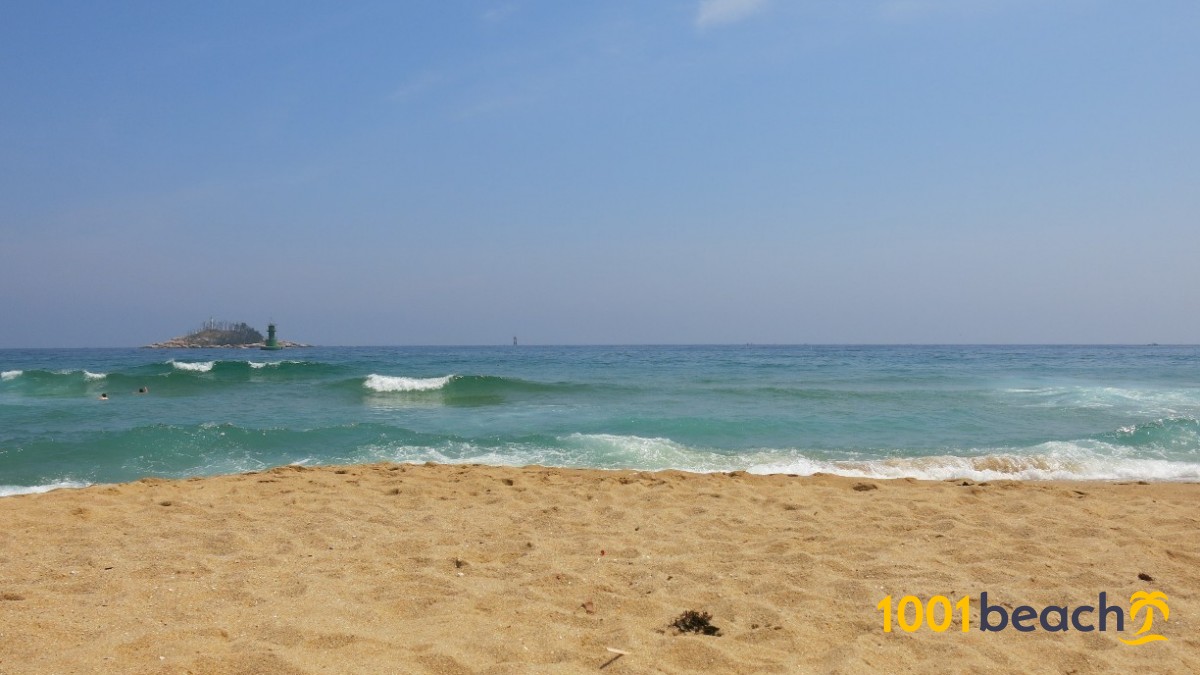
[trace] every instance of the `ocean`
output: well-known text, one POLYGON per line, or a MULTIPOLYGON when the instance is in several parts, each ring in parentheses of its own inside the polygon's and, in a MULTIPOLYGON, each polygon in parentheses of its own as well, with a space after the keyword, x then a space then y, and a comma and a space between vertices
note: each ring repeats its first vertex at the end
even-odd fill
POLYGON ((310 348, 271 352, 240 350, 58 349, 0 350, 0 496, 152 477, 175 478, 244 472, 276 466, 397 462, 470 463, 651 470, 734 471, 807 475, 819 472, 876 478, 1065 479, 1200 481, 1200 346, 762 346, 460 347, 310 348))

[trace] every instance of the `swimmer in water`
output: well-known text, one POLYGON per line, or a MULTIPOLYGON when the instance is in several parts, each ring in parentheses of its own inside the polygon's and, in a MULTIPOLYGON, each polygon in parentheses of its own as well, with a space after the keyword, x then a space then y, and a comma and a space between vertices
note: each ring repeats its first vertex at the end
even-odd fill
POLYGON ((108 396, 107 393, 101 393, 99 397, 100 400, 108 400, 108 396))
POLYGON ((140 394, 144 394, 148 393, 148 387, 143 386, 138 389, 137 393, 140 394))

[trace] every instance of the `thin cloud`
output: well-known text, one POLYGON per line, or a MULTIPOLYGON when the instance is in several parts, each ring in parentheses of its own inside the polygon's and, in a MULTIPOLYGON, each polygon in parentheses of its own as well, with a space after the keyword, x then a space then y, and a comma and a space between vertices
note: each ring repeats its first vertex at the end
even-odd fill
POLYGON ((886 17, 898 19, 905 19, 927 15, 942 13, 967 14, 997 11, 1008 5, 1018 4, 1019 0, 887 0, 880 5, 881 13, 886 17))
POLYGON ((701 0, 695 21, 698 28, 705 28, 740 21, 762 10, 767 4, 767 0, 701 0))
POLYGON ((509 3, 495 7, 484 12, 479 17, 486 22, 496 23, 504 20, 516 12, 518 9, 517 5, 513 3, 509 3))

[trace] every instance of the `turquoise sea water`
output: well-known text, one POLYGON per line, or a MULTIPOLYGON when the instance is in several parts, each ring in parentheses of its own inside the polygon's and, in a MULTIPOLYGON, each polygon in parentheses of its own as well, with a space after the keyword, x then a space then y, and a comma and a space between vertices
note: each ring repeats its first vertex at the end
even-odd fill
POLYGON ((1200 480, 1200 347, 825 346, 504 347, 311 348, 272 352, 241 350, 0 350, 0 495, 152 476, 178 477, 238 472, 292 463, 441 462, 807 474, 818 472, 877 477, 1200 480))

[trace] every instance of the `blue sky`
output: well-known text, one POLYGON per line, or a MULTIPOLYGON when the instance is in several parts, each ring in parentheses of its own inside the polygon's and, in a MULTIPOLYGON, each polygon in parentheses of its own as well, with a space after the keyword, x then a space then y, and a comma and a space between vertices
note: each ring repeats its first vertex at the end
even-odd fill
POLYGON ((347 3, 235 2, 7 3, 0 20, 0 347, 138 345, 180 334, 208 318, 280 324, 283 337, 323 344, 410 344, 601 343, 1200 342, 1200 4, 1191 0, 697 0, 565 2, 511 0, 507 2, 347 3))

